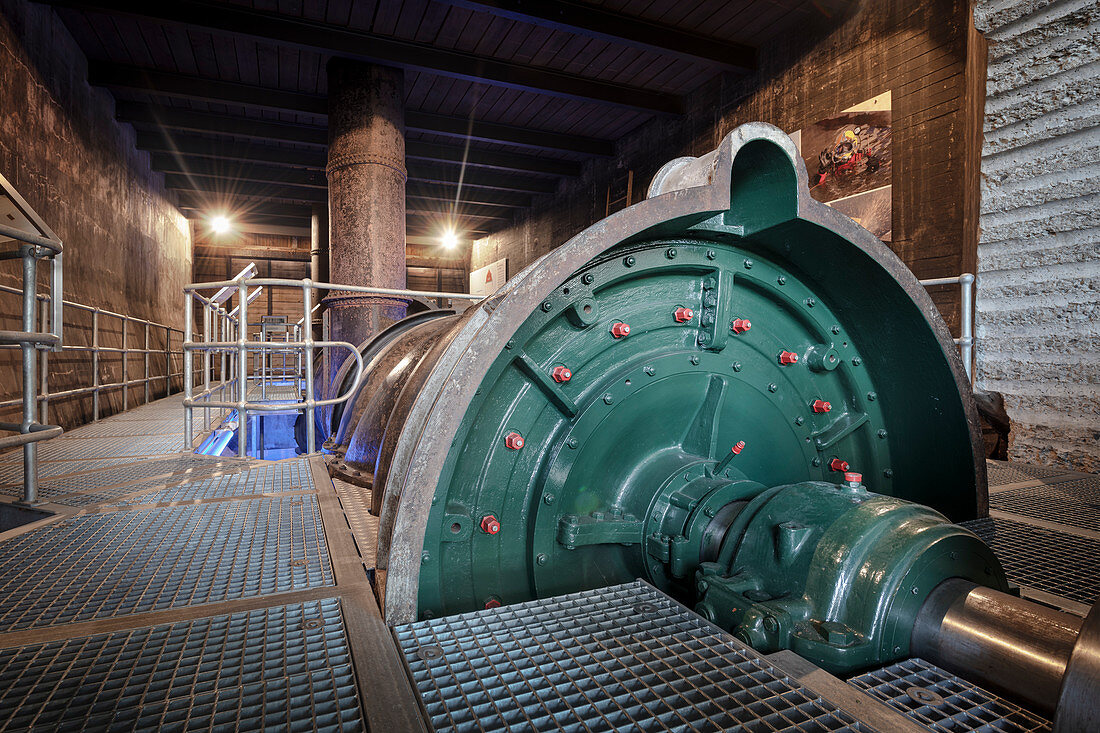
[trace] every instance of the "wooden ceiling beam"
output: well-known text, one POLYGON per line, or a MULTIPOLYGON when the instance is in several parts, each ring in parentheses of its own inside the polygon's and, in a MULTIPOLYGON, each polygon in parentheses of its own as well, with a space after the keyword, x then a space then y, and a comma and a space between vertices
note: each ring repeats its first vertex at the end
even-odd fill
MULTIPOLYGON (((122 121, 178 130, 229 135, 250 139, 297 143, 327 148, 327 128, 319 125, 300 125, 198 112, 165 106, 119 101, 116 107, 116 116, 122 121)), ((406 110, 406 129, 462 139, 469 139, 539 150, 580 154, 596 157, 611 157, 615 154, 613 142, 590 137, 467 119, 406 110)), ((239 102, 216 93, 225 82, 208 81, 196 78, 195 100, 239 105, 239 102)), ((156 90, 138 89, 136 84, 123 86, 90 81, 95 85, 113 88, 124 88, 156 94, 156 90)), ((287 111, 297 111, 286 107, 274 100, 263 108, 287 111)), ((233 86, 249 88, 245 84, 233 86)))
POLYGON ((749 45, 721 40, 606 9, 596 5, 565 0, 460 0, 437 0, 440 2, 540 26, 554 28, 578 35, 609 41, 698 63, 745 72, 757 69, 757 49, 749 45))
MULTIPOLYGON (((323 169, 328 161, 326 151, 319 149, 291 149, 269 145, 206 137, 187 133, 172 133, 162 128, 137 129, 137 147, 142 150, 190 156, 323 169)), ((580 164, 570 161, 471 148, 467 152, 460 146, 444 145, 417 140, 406 140, 406 158, 443 162, 465 162, 471 166, 503 171, 564 176, 579 176, 580 164)))
MULTIPOLYGON (((272 166, 254 163, 229 163, 203 158, 192 158, 155 152, 151 157, 152 168, 163 172, 230 181, 246 181, 258 183, 275 183, 323 190, 327 190, 327 180, 323 170, 272 166)), ((533 178, 467 169, 463 172, 460 167, 446 164, 411 161, 406 164, 408 180, 432 183, 441 183, 493 189, 529 193, 553 193, 556 188, 554 179, 533 178)))
POLYGON ((51 5, 107 14, 145 18, 163 23, 202 28, 215 32, 245 36, 299 49, 414 70, 431 74, 529 91, 564 98, 611 105, 661 115, 679 115, 684 109, 682 96, 592 78, 545 67, 539 67, 396 38, 341 26, 229 4, 195 0, 173 0, 169 2, 151 3, 146 0, 47 0, 51 5))

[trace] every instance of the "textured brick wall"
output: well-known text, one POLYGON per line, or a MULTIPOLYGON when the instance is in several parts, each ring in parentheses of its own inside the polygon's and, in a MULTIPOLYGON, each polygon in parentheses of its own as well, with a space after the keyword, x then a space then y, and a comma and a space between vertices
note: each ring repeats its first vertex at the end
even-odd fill
POLYGON ((978 248, 977 333, 977 386, 1003 393, 1012 425, 1010 456, 1015 459, 1070 466, 1085 471, 1100 471, 1100 204, 1100 5, 1093 0, 982 0, 975 9, 975 24, 990 44, 981 175, 981 236, 978 248))
MULTIPOLYGON (((799 129, 888 90, 893 94, 893 250, 922 278, 951 276, 974 269, 975 229, 967 223, 964 204, 970 187, 976 200, 976 184, 967 175, 971 157, 976 165, 977 145, 969 131, 979 112, 968 107, 969 9, 965 0, 881 0, 861 4, 860 10, 843 21, 823 21, 831 30, 815 38, 809 31, 777 39, 761 49, 761 71, 747 78, 725 76, 696 90, 688 97, 688 113, 679 119, 651 121, 617 142, 617 160, 587 163, 580 179, 563 182, 557 195, 512 227, 475 242, 471 254, 471 270, 507 256, 510 275, 604 216, 607 185, 627 169, 635 170, 635 201, 640 200, 658 167, 678 156, 708 153, 736 125, 760 119, 788 131, 799 129)), ((942 287, 930 293, 953 331, 958 335, 958 289, 942 287)))
MULTIPOLYGON (((114 121, 114 102, 108 93, 87 85, 86 61, 72 38, 48 6, 17 0, 0 0, 0 170, 65 242, 65 299, 182 327, 182 287, 191 276, 191 240, 187 222, 165 198, 160 176, 151 172, 146 154, 135 150, 133 130, 114 121)), ((51 392, 92 383, 91 358, 85 354, 72 352, 52 357, 51 392)), ((75 398, 56 403, 50 417, 69 427, 91 419, 91 398, 75 398)), ((7 349, 0 353, 0 400, 15 395, 19 387, 17 354, 7 349)), ((91 343, 90 316, 71 309, 66 312, 67 344, 91 343)), ((0 293, 0 329, 16 328, 19 303, 15 296, 0 293)), ((122 359, 105 354, 101 364, 102 383, 121 380, 122 359)), ((102 345, 121 346, 122 332, 117 320, 103 319, 102 345)), ((0 283, 17 284, 16 262, 0 262, 0 283)), ((121 390, 102 397, 103 414, 121 409, 121 390)), ((128 365, 130 379, 142 375, 145 359, 134 355, 128 365)), ((144 344, 144 329, 132 326, 127 333, 130 345, 144 344)), ((151 348, 163 348, 163 331, 151 333, 151 348)), ((152 358, 152 373, 164 374, 164 357, 152 358)), ((144 388, 131 388, 130 406, 144 397, 144 388)), ((163 381, 154 385, 153 396, 163 393, 163 381)), ((0 419, 9 419, 14 413, 2 412, 0 419)))

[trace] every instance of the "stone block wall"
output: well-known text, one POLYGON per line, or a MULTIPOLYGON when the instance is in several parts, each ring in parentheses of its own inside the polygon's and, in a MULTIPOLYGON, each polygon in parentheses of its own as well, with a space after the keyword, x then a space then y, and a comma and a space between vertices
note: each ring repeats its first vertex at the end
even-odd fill
MULTIPOLYGON (((115 121, 113 100, 107 92, 87 85, 87 62, 74 40, 49 6, 20 0, 0 0, 0 171, 65 242, 65 299, 182 328, 182 288, 191 278, 191 236, 187 221, 165 196, 161 176, 151 171, 147 154, 135 150, 133 130, 115 121)), ((51 392, 92 384, 91 356, 80 351, 51 355, 51 392)), ((49 418, 69 428, 91 419, 91 397, 54 401, 49 418)), ((0 400, 16 396, 20 387, 17 351, 0 350, 0 400)), ((69 308, 65 313, 66 344, 91 344, 91 315, 69 308)), ((0 293, 0 330, 17 328, 20 304, 17 296, 0 293)), ((118 382, 123 375, 120 356, 104 353, 100 366, 101 383, 118 382)), ((102 318, 101 346, 121 347, 122 327, 116 319, 102 318)), ((122 392, 120 388, 101 396, 101 414, 109 414, 122 408, 122 392)), ((0 262, 0 284, 20 285, 16 261, 0 262)), ((128 345, 144 345, 144 328, 131 323, 127 331, 128 345)), ((128 378, 143 376, 144 356, 134 355, 128 361, 128 378)), ((151 374, 164 375, 166 360, 159 354, 150 359, 151 374)), ((153 329, 149 348, 164 348, 164 330, 153 329)), ((134 386, 129 393, 130 407, 144 400, 144 386, 134 386)), ((164 380, 152 383, 151 398, 164 394, 164 380)), ((16 411, 0 411, 0 420, 15 420, 16 411)), ((179 348, 179 334, 173 336, 173 348, 179 348)), ((172 370, 179 371, 182 363, 176 359, 172 370)), ((174 391, 183 388, 177 378, 174 391)))
POLYGON ((975 7, 975 24, 990 44, 981 173, 981 236, 978 248, 977 329, 977 387, 1003 393, 1012 424, 1010 458, 1059 465, 1092 472, 1100 471, 1100 5, 1093 0, 983 0, 975 7))

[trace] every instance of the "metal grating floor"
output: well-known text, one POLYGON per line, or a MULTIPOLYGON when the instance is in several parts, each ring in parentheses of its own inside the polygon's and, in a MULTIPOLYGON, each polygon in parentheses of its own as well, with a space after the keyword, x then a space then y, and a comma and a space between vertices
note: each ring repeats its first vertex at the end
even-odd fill
POLYGON ((986 518, 961 523, 991 546, 1003 564, 1010 581, 1091 606, 1100 595, 1100 576, 1096 573, 1100 564, 1100 541, 1019 522, 998 518, 986 518))
POLYGON ((340 499, 340 503, 351 530, 360 555, 368 567, 374 567, 376 561, 379 518, 370 513, 372 490, 334 478, 333 483, 340 499))
POLYGON ((0 567, 5 568, 0 584, 0 631, 50 625, 331 585, 333 578, 315 496, 292 497, 74 516, 36 529, 0 543, 0 567), (43 567, 42 548, 49 548, 51 561, 43 567))
POLYGON ((286 461, 257 467, 245 468, 237 473, 225 474, 165 487, 152 491, 137 493, 110 505, 116 506, 202 500, 206 499, 275 494, 313 489, 312 477, 306 459, 290 459, 286 461))
POLYGON ((84 730, 155 730, 177 728, 361 731, 361 714, 339 599, 329 599, 39 644, 0 649, 0 729, 25 730, 77 725, 84 730))
POLYGON ((1063 468, 1031 465, 1023 463, 987 460, 987 469, 989 485, 993 487, 1017 483, 1046 479, 1056 478, 1064 476, 1069 477, 1080 475, 1063 468))
POLYGON ((914 658, 853 678, 849 682, 933 731, 948 733, 978 732, 985 733, 1034 733, 1051 730, 1051 722, 1015 704, 949 673, 921 659, 914 658))
POLYGON ((254 385, 249 388, 247 397, 249 401, 260 401, 262 398, 270 401, 291 401, 296 402, 302 400, 302 391, 300 387, 288 382, 287 384, 279 384, 269 385, 266 390, 266 397, 262 397, 262 391, 259 385, 254 385))
POLYGON ((1089 477, 1052 484, 1013 489, 992 494, 990 498, 991 508, 1018 515, 1078 528, 1100 531, 1100 477, 1089 477))
POLYGON ((405 625, 393 630, 435 731, 560 730, 617 731, 656 730, 834 731, 868 728, 773 667, 758 654, 641 581, 623 585, 405 625))
MULTIPOLYGON (((169 475, 176 481, 227 469, 232 470, 233 463, 222 459, 186 454, 174 457, 118 463, 99 470, 62 476, 40 481, 39 494, 43 500, 78 506, 120 496, 140 489, 136 486, 123 486, 152 476, 169 475), (74 500, 61 499, 71 494, 87 494, 74 500), (117 487, 113 490, 101 491, 109 487, 117 487)), ((20 470, 19 484, 8 487, 0 488, 0 492, 20 497, 22 493, 22 471, 20 470)))

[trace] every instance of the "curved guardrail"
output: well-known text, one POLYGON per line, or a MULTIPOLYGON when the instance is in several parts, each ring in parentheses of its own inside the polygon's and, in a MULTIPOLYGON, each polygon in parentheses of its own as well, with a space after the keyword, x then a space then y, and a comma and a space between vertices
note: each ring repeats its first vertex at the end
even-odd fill
POLYGON ((210 409, 232 409, 238 412, 238 455, 246 455, 248 440, 248 413, 297 410, 306 412, 306 439, 309 453, 317 449, 315 409, 344 402, 356 392, 363 379, 363 362, 356 345, 345 341, 314 340, 312 331, 313 315, 320 304, 314 305, 314 291, 343 291, 408 299, 452 301, 457 300, 479 301, 482 296, 459 293, 432 292, 313 282, 309 279, 254 278, 255 267, 251 264, 231 280, 190 284, 185 287, 184 368, 184 416, 185 446, 194 448, 194 409, 204 409, 204 428, 210 429, 210 409), (302 293, 302 318, 294 327, 306 335, 304 339, 269 341, 248 339, 248 304, 257 297, 264 287, 300 288, 302 293), (249 353, 283 353, 297 352, 304 375, 305 399, 294 402, 253 401, 248 399, 249 353), (314 378, 314 351, 327 348, 348 350, 355 360, 355 371, 351 386, 343 393, 328 399, 316 400, 314 378), (194 353, 202 354, 201 392, 194 392, 194 353), (202 306, 202 337, 200 341, 193 340, 195 303, 202 306), (222 356, 219 384, 212 385, 212 357, 215 353, 222 356), (213 400, 214 394, 229 395, 227 399, 213 400), (237 304, 231 311, 227 306, 236 298, 237 304), (202 291, 217 291, 211 296, 204 296, 202 291))

